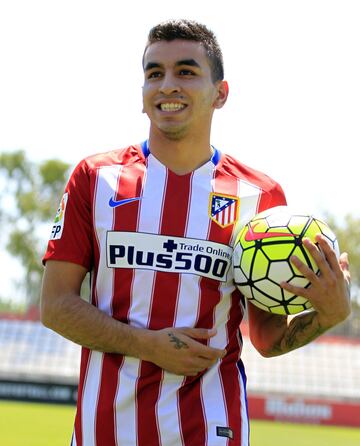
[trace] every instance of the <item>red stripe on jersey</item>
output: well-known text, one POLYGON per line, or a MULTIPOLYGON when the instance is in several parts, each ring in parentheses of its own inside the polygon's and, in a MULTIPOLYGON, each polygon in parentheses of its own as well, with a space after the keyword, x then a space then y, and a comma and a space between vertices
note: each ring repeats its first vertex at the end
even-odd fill
MULTIPOLYGON (((116 446, 116 432, 114 409, 114 402, 118 385, 118 379, 119 369, 123 362, 123 356, 107 353, 103 356, 102 376, 98 399, 96 423, 96 440, 98 445, 116 446)), ((112 304, 113 317, 127 324, 130 305, 131 287, 134 273, 132 269, 114 269, 114 284, 112 304)), ((118 181, 118 187, 116 197, 112 197, 116 201, 141 196, 145 168, 143 163, 136 163, 125 166, 121 171, 118 181)), ((114 231, 136 231, 138 222, 139 202, 138 200, 114 208, 114 231)), ((111 197, 99 197, 108 201, 111 197)))
MULTIPOLYGON (((183 237, 185 233, 189 202, 189 196, 191 180, 192 175, 178 176, 169 171, 165 191, 162 219, 160 229, 160 234, 169 236, 169 241, 168 246, 164 247, 168 253, 173 252, 176 247, 172 245, 171 236, 183 237)), ((157 271, 155 276, 152 306, 150 311, 149 328, 155 330, 173 326, 175 315, 179 283, 179 274, 170 272, 172 280, 168 281, 169 273, 157 271), (166 299, 166 305, 164 305, 164 299, 166 299)))
POLYGON ((205 432, 206 421, 204 415, 203 407, 201 401, 201 380, 199 376, 195 377, 187 377, 184 384, 179 390, 179 402, 181 422, 182 434, 185 446, 198 445, 206 445, 206 430, 205 432))
MULTIPOLYGON (((163 371, 153 364, 142 360, 140 368, 140 378, 137 385, 137 393, 138 445, 159 445, 158 430, 155 411, 160 389, 160 385, 163 371)), ((169 252, 176 248, 171 246, 171 236, 184 236, 187 219, 190 187, 192 174, 179 176, 168 170, 164 196, 163 209, 160 231, 161 235, 169 235, 169 252)), ((179 273, 168 273, 158 271, 155 275, 153 293, 148 326, 152 331, 167 327, 172 327, 174 323, 179 287, 179 273), (171 282, 169 278, 169 274, 171 274, 171 282), (163 304, 166 299, 166 305, 163 304)))

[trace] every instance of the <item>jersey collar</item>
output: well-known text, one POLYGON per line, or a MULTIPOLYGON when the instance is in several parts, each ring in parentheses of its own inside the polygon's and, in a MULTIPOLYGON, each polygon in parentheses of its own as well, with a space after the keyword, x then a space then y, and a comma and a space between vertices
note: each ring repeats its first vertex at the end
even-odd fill
MULTIPOLYGON (((221 158, 221 152, 213 146, 211 146, 213 150, 213 154, 210 160, 213 164, 215 167, 218 164, 221 158)), ((145 141, 141 143, 141 146, 144 157, 147 158, 150 154, 151 153, 149 148, 148 141, 149 140, 145 140, 145 141)))

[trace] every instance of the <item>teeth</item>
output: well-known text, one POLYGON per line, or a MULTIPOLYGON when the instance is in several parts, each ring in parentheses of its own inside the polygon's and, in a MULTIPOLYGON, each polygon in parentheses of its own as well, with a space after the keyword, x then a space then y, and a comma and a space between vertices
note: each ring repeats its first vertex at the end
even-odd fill
POLYGON ((177 103, 162 103, 160 106, 160 107, 162 111, 171 112, 182 110, 184 107, 185 109, 185 105, 177 103))

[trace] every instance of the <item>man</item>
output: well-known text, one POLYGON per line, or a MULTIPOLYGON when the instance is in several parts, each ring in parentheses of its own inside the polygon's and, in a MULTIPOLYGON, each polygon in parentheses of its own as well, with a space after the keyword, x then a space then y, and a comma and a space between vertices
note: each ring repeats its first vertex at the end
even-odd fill
MULTIPOLYGON (((83 346, 81 364, 78 404, 72 445, 128 446, 183 445, 189 446, 248 445, 248 425, 244 369, 240 358, 242 342, 239 327, 245 308, 244 298, 234 286, 231 265, 232 246, 239 228, 260 210, 286 203, 282 188, 267 176, 243 165, 209 145, 213 110, 222 108, 228 96, 228 85, 223 79, 222 55, 214 34, 202 25, 188 20, 163 22, 151 30, 143 57, 144 78, 143 109, 150 119, 149 139, 142 144, 85 159, 76 168, 68 184, 56 217, 51 239, 44 260, 46 264, 42 294, 42 320, 45 325, 83 346), (81 284, 87 272, 91 270, 91 302, 87 303, 79 297, 81 284)), ((323 254, 310 241, 304 242, 320 267, 321 275, 317 277, 295 258, 294 263, 313 284, 308 290, 287 285, 283 287, 311 299, 315 311, 293 318, 289 325, 286 317, 266 313, 251 305, 248 309, 251 339, 255 347, 265 356, 281 354, 305 344, 347 317, 350 311, 347 285, 349 278, 347 257, 343 255, 339 262, 327 243, 318 239, 323 254)))

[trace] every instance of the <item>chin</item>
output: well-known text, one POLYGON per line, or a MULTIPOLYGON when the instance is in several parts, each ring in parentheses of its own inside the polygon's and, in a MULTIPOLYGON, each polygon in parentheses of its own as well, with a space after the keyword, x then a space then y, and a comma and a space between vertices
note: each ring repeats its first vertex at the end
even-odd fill
POLYGON ((160 128, 160 131, 164 137, 170 140, 176 141, 181 139, 185 137, 187 133, 186 129, 183 127, 173 127, 171 128, 160 128))

